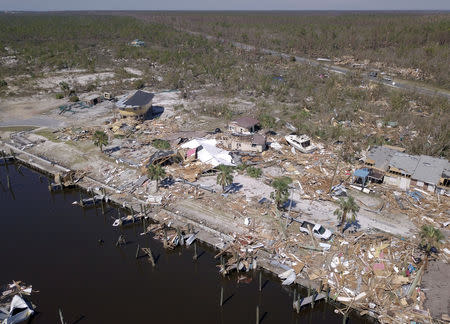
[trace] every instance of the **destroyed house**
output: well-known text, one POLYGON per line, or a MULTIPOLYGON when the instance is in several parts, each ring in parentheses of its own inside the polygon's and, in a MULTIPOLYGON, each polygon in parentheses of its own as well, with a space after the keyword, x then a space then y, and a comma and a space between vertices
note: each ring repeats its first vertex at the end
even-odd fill
POLYGON ((447 160, 447 164, 446 167, 444 167, 440 181, 439 185, 443 187, 449 188, 450 186, 450 164, 447 160))
MULTIPOLYGON (((411 177, 411 184, 420 187, 426 187, 427 190, 432 192, 435 190, 436 186, 441 185, 445 186, 445 170, 448 165, 448 161, 444 159, 431 157, 432 156, 421 155, 418 163, 414 172, 411 177)), ((449 185, 448 178, 447 179, 447 186, 449 185)))
POLYGON ((411 186, 424 187, 429 191, 434 192, 438 187, 442 190, 447 190, 450 185, 450 169, 449 162, 445 159, 423 155, 419 156, 415 156, 404 153, 404 149, 391 146, 379 146, 371 148, 367 155, 365 161, 365 165, 370 167, 368 178, 371 181, 381 182, 383 181, 388 184, 393 185, 405 190, 411 186))
POLYGON ((116 105, 122 117, 143 117, 148 111, 151 107, 151 103, 154 96, 154 94, 140 90, 129 96, 126 96, 118 101, 116 105))
POLYGON ((266 139, 263 135, 257 134, 252 135, 233 135, 229 136, 225 135, 219 137, 218 140, 224 147, 230 150, 246 151, 251 152, 263 152, 266 147, 266 139))
POLYGON ((103 96, 99 94, 88 94, 90 95, 81 96, 80 101, 84 102, 85 104, 89 106, 93 106, 103 101, 103 96))
POLYGON ((253 133, 259 129, 259 122, 257 119, 250 117, 242 117, 240 118, 235 120, 231 122, 228 126, 228 130, 233 133, 240 134, 248 134, 253 133))
POLYGON ((371 148, 367 154, 365 161, 364 161, 366 166, 372 167, 372 168, 383 172, 387 171, 390 161, 394 155, 400 152, 404 152, 404 149, 398 147, 388 146, 376 146, 371 148))
POLYGON ((410 155, 405 153, 396 153, 389 162, 387 172, 384 178, 384 182, 391 185, 397 186, 405 191, 410 186, 411 178, 416 168, 419 161, 419 157, 410 155))

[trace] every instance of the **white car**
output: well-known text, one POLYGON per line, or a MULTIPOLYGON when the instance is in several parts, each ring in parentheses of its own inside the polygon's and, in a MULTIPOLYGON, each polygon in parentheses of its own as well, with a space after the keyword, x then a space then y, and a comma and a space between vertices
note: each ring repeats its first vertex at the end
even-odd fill
POLYGON ((301 224, 300 229, 300 231, 309 234, 311 230, 314 236, 322 240, 329 240, 332 234, 332 232, 321 225, 319 224, 315 224, 305 221, 301 224))

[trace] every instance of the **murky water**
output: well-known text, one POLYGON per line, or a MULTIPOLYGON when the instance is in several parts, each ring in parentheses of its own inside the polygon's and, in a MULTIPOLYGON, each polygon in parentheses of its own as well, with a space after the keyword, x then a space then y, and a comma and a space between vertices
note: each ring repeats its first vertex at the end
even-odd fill
MULTIPOLYGON (((110 206, 104 216, 99 209, 84 210, 70 204, 79 198, 79 191, 51 194, 47 188, 47 179, 28 169, 20 168, 22 175, 10 164, 9 174, 12 191, 8 190, 5 166, 0 166, 0 245, 1 249, 0 274, 0 284, 9 283, 13 280, 22 280, 41 292, 32 295, 31 299, 39 308, 31 323, 59 323, 58 307, 62 309, 65 321, 70 324, 82 323, 256 323, 256 307, 259 306, 260 323, 342 323, 342 317, 334 313, 334 307, 324 302, 317 303, 314 308, 306 307, 298 314, 292 310, 293 287, 289 288, 282 287, 277 279, 263 273, 264 289, 259 293, 259 272, 247 273, 252 280, 248 283, 237 283, 237 276, 222 278, 215 265, 219 262, 213 258, 215 251, 203 245, 198 245, 199 260, 193 261, 193 247, 169 251, 164 250, 161 243, 148 236, 139 236, 143 226, 130 227, 122 231, 129 243, 125 247, 116 248, 115 243, 121 231, 110 226, 117 215, 116 209, 110 206), (157 258, 157 265, 154 269, 145 257, 135 258, 137 243, 142 247, 150 247, 157 258), (224 306, 219 306, 221 286, 224 290, 224 306)), ((355 316, 350 318, 349 323, 367 323, 362 319, 355 316)))

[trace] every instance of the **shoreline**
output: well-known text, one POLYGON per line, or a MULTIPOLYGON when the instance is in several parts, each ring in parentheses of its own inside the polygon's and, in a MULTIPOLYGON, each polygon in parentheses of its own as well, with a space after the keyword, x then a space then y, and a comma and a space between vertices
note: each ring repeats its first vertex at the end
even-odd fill
MULTIPOLYGON (((152 206, 148 215, 153 222, 162 223, 166 221, 157 213, 162 210, 166 214, 170 215, 174 226, 192 226, 196 233, 196 239, 222 253, 229 254, 226 250, 227 243, 235 240, 232 236, 202 224, 196 220, 174 211, 157 205, 151 205, 152 206)), ((70 171, 70 169, 26 151, 0 140, 0 150, 12 152, 11 156, 21 164, 28 168, 50 177, 54 177, 57 173, 70 171)), ((112 203, 124 209, 138 211, 144 205, 150 205, 146 202, 141 200, 129 194, 122 199, 113 193, 116 189, 103 183, 86 175, 75 184, 76 187, 82 190, 96 194, 103 194, 101 187, 103 188, 107 202, 112 203)), ((255 254, 257 261, 257 268, 267 272, 276 277, 286 271, 272 262, 276 262, 267 251, 262 250, 258 250, 255 254)), ((327 291, 322 289, 322 285, 316 281, 297 277, 293 283, 311 291, 327 294, 327 291)), ((328 298, 323 298, 328 302, 330 301, 336 305, 344 305, 352 311, 356 311, 358 316, 360 316, 361 309, 356 308, 352 303, 339 302, 335 300, 328 293, 328 298)), ((367 317, 372 320, 378 321, 376 317, 366 313, 367 317)), ((343 316, 347 317, 350 312, 344 314, 340 311, 343 316)))

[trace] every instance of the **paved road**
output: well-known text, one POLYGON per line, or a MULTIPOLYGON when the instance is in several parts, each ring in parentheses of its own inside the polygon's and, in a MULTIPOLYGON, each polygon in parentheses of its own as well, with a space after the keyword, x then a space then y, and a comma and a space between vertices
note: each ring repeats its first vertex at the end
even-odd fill
MULTIPOLYGON (((393 81, 376 79, 376 78, 369 77, 367 73, 360 74, 367 81, 385 85, 394 88, 416 92, 427 95, 436 96, 436 95, 443 96, 450 100, 450 92, 442 89, 433 90, 426 87, 411 84, 410 82, 404 80, 398 79, 393 80, 393 81)), ((347 68, 333 65, 307 58, 298 56, 295 56, 296 61, 308 64, 315 66, 319 66, 330 72, 342 74, 346 74, 355 70, 347 68)), ((280 56, 287 59, 293 57, 291 55, 273 50, 261 48, 259 49, 262 53, 280 56)), ((226 42, 226 39, 220 38, 202 33, 185 30, 183 31, 193 35, 199 35, 211 40, 214 40, 222 42, 226 42)), ((256 47, 251 45, 232 41, 230 43, 239 48, 249 51, 256 50, 256 47)))

